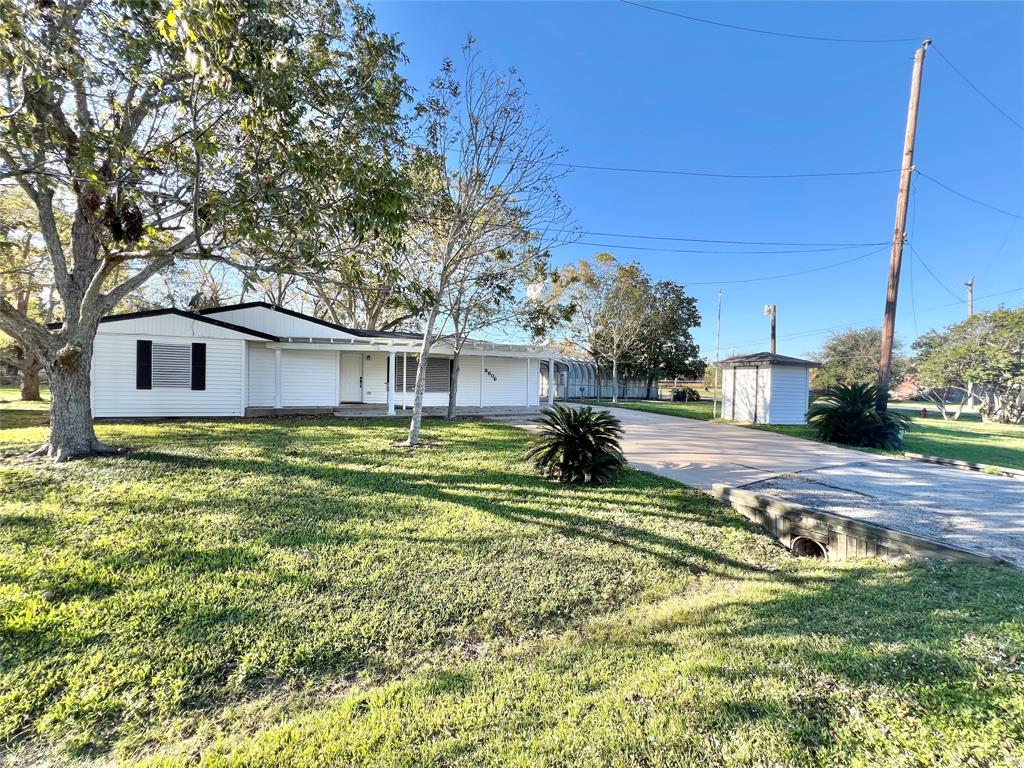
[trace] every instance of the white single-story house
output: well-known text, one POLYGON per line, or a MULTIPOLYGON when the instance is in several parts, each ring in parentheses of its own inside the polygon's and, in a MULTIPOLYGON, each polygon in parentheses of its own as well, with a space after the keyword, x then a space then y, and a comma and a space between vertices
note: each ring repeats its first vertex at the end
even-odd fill
MULTIPOLYGON (((280 409, 337 409, 352 404, 380 407, 382 413, 395 414, 397 409, 412 407, 417 361, 422 338, 419 334, 352 329, 260 301, 196 311, 164 309, 108 316, 99 325, 92 364, 92 409, 94 417, 240 416, 280 409)), ((555 349, 469 340, 462 349, 457 387, 457 406, 466 410, 502 407, 537 408, 553 402, 556 388, 549 386, 548 370, 559 372, 559 356, 555 349)), ((453 350, 443 340, 434 345, 428 359, 425 406, 447 406, 453 350)))
POLYGON ((765 352, 727 358, 714 364, 723 370, 722 387, 722 417, 735 421, 760 424, 804 424, 809 402, 809 372, 811 368, 821 367, 821 363, 765 352))

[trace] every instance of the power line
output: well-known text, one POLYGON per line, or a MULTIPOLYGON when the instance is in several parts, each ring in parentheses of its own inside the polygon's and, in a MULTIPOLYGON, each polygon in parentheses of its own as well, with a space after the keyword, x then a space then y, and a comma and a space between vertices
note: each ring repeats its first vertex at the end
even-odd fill
MULTIPOLYGON (((794 250, 739 250, 727 251, 719 250, 667 248, 604 243, 585 241, 575 241, 572 245, 583 245, 623 250, 635 250, 649 252, 731 255, 777 255, 815 253, 840 251, 863 247, 863 245, 850 245, 831 247, 794 250)), ((874 243, 868 245, 880 245, 880 243, 874 243)))
POLYGON ((1024 126, 1010 115, 990 98, 979 88, 958 68, 953 63, 938 47, 933 45, 934 50, 961 79, 983 99, 991 106, 1020 130, 1024 130, 1024 126))
MULTIPOLYGON (((546 163, 550 166, 575 169, 631 173, 639 173, 710 178, 750 180, 792 179, 842 177, 877 175, 898 172, 900 168, 874 170, 794 173, 786 174, 747 174, 645 168, 564 162, 553 160, 546 163)), ((462 149, 455 147, 444 148, 445 153, 462 154, 462 149)), ((410 146, 428 151, 434 151, 431 147, 412 143, 410 146)))
POLYGON ((901 169, 890 169, 855 171, 823 172, 784 174, 736 174, 658 169, 569 163, 551 163, 552 165, 574 169, 635 173, 711 178, 757 180, 844 177, 877 175, 897 172, 901 169))
MULTIPOLYGON (((792 334, 780 335, 779 339, 789 340, 809 337, 825 333, 861 327, 877 322, 877 319, 857 321, 843 325, 819 328, 792 334)), ((986 299, 1017 293, 1024 291, 1024 286, 1016 288, 987 294, 976 298, 976 302, 986 299)), ((950 302, 921 309, 922 313, 944 309, 962 304, 962 299, 955 302, 950 302)), ((723 346, 731 346, 741 349, 749 349, 749 345, 759 343, 760 340, 750 340, 742 342, 727 344, 723 343, 723 346)))
POLYGON ((608 232, 590 231, 581 231, 580 234, 604 237, 684 242, 743 245, 789 246, 824 247, 869 247, 889 244, 885 242, 872 242, 852 243, 830 242, 790 242, 768 241, 748 241, 682 237, 676 236, 665 236, 643 235, 608 232))
POLYGON ((964 199, 981 206, 1014 218, 1019 219, 1024 219, 1024 216, 1017 214, 987 203, 967 195, 945 184, 915 168, 916 174, 946 190, 964 199))
POLYGON ((730 24, 697 17, 642 4, 631 0, 619 0, 623 3, 647 10, 677 17, 692 21, 730 29, 767 35, 777 37, 799 39, 813 41, 844 43, 862 43, 871 44, 904 42, 920 40, 918 38, 876 39, 840 38, 807 35, 794 33, 788 33, 730 24))
POLYGON ((914 256, 942 288, 960 303, 964 303, 964 299, 961 298, 946 285, 931 268, 915 248, 911 242, 906 243, 914 256))
POLYGON ((685 286, 735 284, 767 281, 786 278, 830 269, 861 260, 877 254, 888 249, 888 245, 852 258, 818 267, 775 275, 745 279, 693 282, 685 282, 685 286))

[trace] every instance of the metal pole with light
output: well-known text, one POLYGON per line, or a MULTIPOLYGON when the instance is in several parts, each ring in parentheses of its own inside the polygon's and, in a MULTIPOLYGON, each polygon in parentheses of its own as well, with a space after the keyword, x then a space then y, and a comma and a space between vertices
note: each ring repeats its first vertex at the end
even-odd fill
POLYGON ((718 412, 719 384, 720 339, 721 317, 723 290, 720 288, 718 292, 718 303, 716 333, 715 364, 713 400, 713 418, 717 418, 718 412))

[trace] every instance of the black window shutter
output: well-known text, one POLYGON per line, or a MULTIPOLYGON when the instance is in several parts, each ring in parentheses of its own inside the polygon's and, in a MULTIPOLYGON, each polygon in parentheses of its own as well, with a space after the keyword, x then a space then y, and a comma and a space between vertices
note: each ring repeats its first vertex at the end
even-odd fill
POLYGON ((192 343, 191 348, 191 390, 206 390, 206 343, 192 343))
POLYGON ((152 340, 137 340, 136 351, 136 389, 145 390, 152 389, 152 340))

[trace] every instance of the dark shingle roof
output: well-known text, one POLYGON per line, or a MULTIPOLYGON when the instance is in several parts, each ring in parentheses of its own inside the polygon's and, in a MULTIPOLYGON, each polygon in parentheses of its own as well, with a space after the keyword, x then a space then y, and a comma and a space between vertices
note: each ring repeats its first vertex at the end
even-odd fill
POLYGON ((750 354, 730 357, 715 363, 720 367, 746 367, 774 365, 813 368, 822 367, 820 362, 764 352, 750 354))

